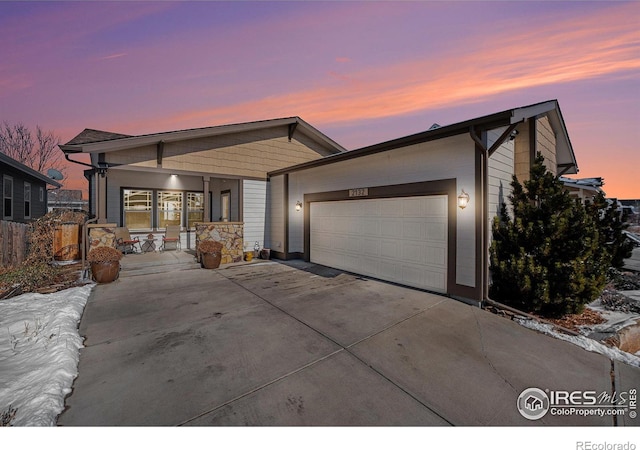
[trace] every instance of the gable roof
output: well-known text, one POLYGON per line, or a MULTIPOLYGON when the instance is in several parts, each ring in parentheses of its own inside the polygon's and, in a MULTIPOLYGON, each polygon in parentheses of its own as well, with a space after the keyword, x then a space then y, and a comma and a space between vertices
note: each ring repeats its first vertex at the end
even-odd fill
POLYGON ((103 153, 128 149, 151 144, 156 144, 162 141, 166 143, 184 140, 236 133, 285 126, 290 126, 290 136, 294 132, 300 132, 328 147, 332 153, 338 153, 346 151, 346 149, 300 118, 296 116, 292 117, 216 126, 164 132, 134 136, 130 136, 90 129, 86 129, 66 144, 59 146, 64 153, 103 153))
POLYGON ((58 188, 62 186, 61 184, 54 180, 44 175, 29 167, 10 157, 3 153, 0 153, 0 162, 4 163, 11 167, 43 182, 50 185, 54 186, 58 188))
POLYGON ((565 174, 577 173, 577 164, 573 150, 557 100, 552 100, 516 108, 445 126, 432 126, 426 131, 368 146, 342 153, 333 155, 287 168, 274 171, 267 175, 272 176, 293 172, 336 162, 387 151, 421 143, 462 134, 469 132, 472 127, 480 131, 512 125, 528 119, 544 116, 548 117, 557 136, 557 153, 556 157, 558 167, 566 167, 565 174))

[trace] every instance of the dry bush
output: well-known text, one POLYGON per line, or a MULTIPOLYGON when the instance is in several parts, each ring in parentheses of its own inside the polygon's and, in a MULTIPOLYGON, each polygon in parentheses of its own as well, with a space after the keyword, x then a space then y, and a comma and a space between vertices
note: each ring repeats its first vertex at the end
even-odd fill
POLYGON ((199 252, 204 253, 218 253, 222 251, 223 246, 221 242, 210 240, 206 240, 199 242, 198 247, 199 252))
POLYGON ((75 223, 82 226, 87 219, 87 214, 83 212, 78 212, 62 210, 55 210, 43 216, 32 223, 28 239, 29 245, 29 250, 26 263, 32 263, 42 261, 51 261, 54 257, 54 250, 53 246, 54 236, 54 232, 56 225, 67 223, 75 223))
MULTIPOLYGON (((15 267, 6 267, 0 270, 0 300, 24 293, 33 292, 60 282, 61 268, 50 264, 54 257, 53 241, 55 226, 62 223, 76 223, 82 226, 88 217, 86 213, 61 210, 49 213, 31 223, 31 229, 27 236, 28 244, 28 255, 23 263, 15 267)), ((73 277, 65 277, 73 281, 73 277)), ((68 284, 69 280, 63 283, 68 284)))
POLYGON ((116 248, 110 247, 103 246, 94 248, 88 253, 87 260, 89 262, 110 262, 119 261, 122 257, 122 252, 116 248))

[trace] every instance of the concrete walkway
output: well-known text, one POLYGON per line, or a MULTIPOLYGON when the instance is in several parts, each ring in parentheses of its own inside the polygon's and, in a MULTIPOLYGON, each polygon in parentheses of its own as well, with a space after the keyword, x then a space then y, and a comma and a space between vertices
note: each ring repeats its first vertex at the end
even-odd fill
MULTIPOLYGON (((86 340, 81 353, 78 376, 58 425, 545 425, 614 425, 612 417, 547 416, 534 422, 523 418, 516 409, 517 396, 528 387, 555 390, 590 390, 610 393, 640 387, 640 370, 524 328, 508 320, 448 298, 367 279, 302 262, 281 263, 267 262, 212 271, 201 269, 172 270, 170 266, 157 273, 123 276, 114 283, 96 286, 89 300, 79 330, 86 340)), ((636 424, 636 420, 617 418, 617 425, 636 424)))

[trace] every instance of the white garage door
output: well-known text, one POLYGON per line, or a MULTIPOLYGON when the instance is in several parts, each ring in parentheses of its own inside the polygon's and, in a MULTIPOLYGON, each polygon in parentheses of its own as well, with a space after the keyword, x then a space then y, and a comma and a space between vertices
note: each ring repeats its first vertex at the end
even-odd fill
POLYGON ((447 195, 325 202, 310 203, 310 258, 312 262, 356 273, 415 287, 446 293, 447 265, 447 195))

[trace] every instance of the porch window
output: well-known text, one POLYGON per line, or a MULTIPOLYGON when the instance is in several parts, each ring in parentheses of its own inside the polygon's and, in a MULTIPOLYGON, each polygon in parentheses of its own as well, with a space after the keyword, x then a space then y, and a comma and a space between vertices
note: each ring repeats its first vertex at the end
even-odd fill
POLYGON ((13 219, 13 178, 5 175, 3 178, 3 215, 5 219, 13 219))
POLYGON ((188 192, 187 195, 187 226, 189 229, 193 228, 195 222, 204 222, 204 193, 188 192))
POLYGON ((183 192, 159 191, 158 194, 158 228, 166 228, 167 225, 175 225, 182 226, 183 204, 183 192))
POLYGON ((224 222, 228 222, 230 217, 230 201, 231 191, 223 191, 221 194, 221 214, 220 221, 224 222))
POLYGON ((31 216, 31 184, 27 182, 24 182, 24 218, 28 220, 31 216))
POLYGON ((140 229, 152 229, 152 191, 142 190, 124 190, 124 196, 123 200, 124 210, 124 225, 131 230, 140 229))

